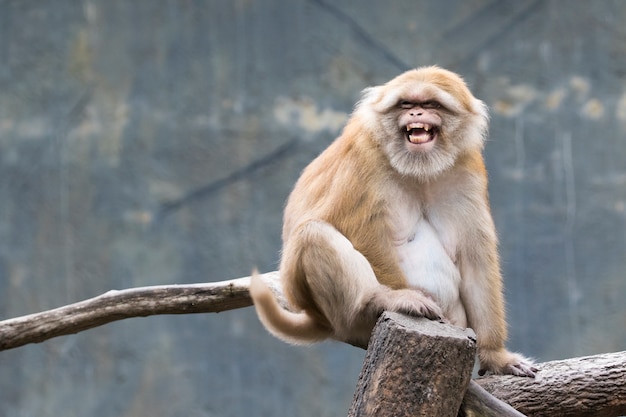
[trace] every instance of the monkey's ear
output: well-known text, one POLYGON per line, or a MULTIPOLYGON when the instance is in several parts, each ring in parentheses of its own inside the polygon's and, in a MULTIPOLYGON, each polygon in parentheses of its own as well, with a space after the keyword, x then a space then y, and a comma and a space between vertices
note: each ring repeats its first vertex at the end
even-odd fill
POLYGON ((487 105, 482 101, 478 99, 474 98, 473 103, 473 112, 475 113, 484 120, 484 123, 488 123, 490 117, 489 116, 489 109, 487 105))
POLYGON ((364 89, 361 94, 361 97, 356 106, 356 109, 369 108, 373 108, 376 104, 380 102, 383 96, 383 86, 376 86, 374 87, 369 87, 364 89))

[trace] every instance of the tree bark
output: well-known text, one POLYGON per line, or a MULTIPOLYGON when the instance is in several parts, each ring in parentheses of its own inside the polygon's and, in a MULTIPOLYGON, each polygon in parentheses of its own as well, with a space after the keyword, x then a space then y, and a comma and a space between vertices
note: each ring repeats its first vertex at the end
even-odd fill
POLYGON ((395 313, 385 312, 380 318, 373 332, 350 411, 348 417, 364 417, 457 416, 462 399, 469 383, 476 353, 476 342, 475 335, 471 329, 462 329, 426 319, 414 319, 395 313))
POLYGON ((626 415, 626 352, 618 352, 542 363, 538 366, 541 369, 536 378, 519 378, 508 376, 491 376, 477 379, 476 382, 496 397, 511 405, 521 412, 529 416, 571 417, 612 416, 626 415))

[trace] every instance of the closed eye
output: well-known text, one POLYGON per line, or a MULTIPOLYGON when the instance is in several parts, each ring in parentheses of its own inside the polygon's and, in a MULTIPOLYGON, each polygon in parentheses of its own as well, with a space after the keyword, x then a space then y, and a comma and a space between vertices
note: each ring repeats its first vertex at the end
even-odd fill
POLYGON ((429 101, 428 101, 421 103, 421 107, 423 108, 430 109, 438 109, 442 107, 440 103, 436 101, 432 100, 431 100, 429 101))
POLYGON ((430 100, 422 102, 416 102, 408 100, 401 100, 398 104, 399 107, 405 109, 410 109, 414 107, 420 107, 426 109, 439 109, 443 107, 438 101, 434 100, 430 100))

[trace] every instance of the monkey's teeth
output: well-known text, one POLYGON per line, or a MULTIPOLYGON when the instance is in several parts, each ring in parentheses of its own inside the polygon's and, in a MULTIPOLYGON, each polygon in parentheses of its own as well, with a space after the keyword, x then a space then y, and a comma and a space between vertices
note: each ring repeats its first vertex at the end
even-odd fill
POLYGON ((420 133, 410 133, 408 137, 409 141, 414 144, 421 144, 429 142, 432 138, 431 134, 427 132, 423 131, 420 133))
POLYGON ((432 141, 433 137, 430 131, 433 127, 432 125, 425 123, 417 122, 415 123, 411 123, 407 125, 408 139, 411 143, 416 144, 423 144, 432 141))
POLYGON ((428 132, 432 129, 432 126, 430 124, 422 123, 409 123, 406 128, 408 132, 409 131, 413 129, 422 129, 428 132))
POLYGON ((429 135, 409 135, 409 141, 414 144, 421 144, 429 142, 431 140, 431 136, 429 135))

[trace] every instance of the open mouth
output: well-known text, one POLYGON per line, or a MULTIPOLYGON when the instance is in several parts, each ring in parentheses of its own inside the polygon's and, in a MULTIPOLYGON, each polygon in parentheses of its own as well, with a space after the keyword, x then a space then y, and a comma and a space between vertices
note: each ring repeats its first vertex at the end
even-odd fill
POLYGON ((419 145, 427 143, 432 141, 436 138, 437 130, 435 126, 425 123, 417 122, 415 123, 411 123, 406 126, 406 132, 407 138, 410 143, 419 145))

